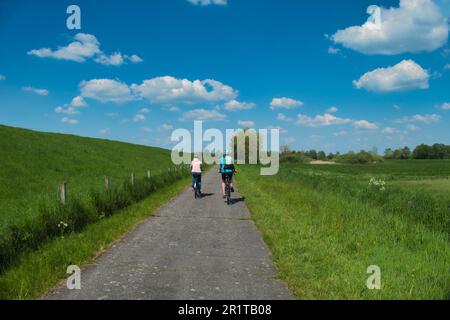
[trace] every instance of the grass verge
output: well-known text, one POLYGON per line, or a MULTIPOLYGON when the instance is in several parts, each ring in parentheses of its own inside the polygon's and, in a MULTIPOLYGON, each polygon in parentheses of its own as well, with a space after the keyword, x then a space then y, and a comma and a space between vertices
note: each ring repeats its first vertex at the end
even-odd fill
POLYGON ((47 243, 35 251, 22 254, 17 263, 0 276, 0 299, 32 299, 40 297, 61 280, 68 276, 65 269, 70 265, 77 265, 81 267, 89 262, 100 252, 106 249, 110 244, 123 235, 129 230, 144 219, 152 215, 155 210, 172 198, 185 188, 190 178, 184 178, 169 186, 158 190, 142 201, 134 204, 116 213, 110 217, 89 225, 79 233, 70 234, 62 238, 55 239, 47 243))
POLYGON ((280 274, 280 278, 285 281, 296 297, 300 299, 448 299, 450 290, 449 266, 450 262, 450 247, 448 241, 448 234, 440 228, 433 228, 401 215, 391 214, 375 203, 333 191, 332 186, 327 191, 321 183, 318 187, 310 184, 310 178, 303 180, 301 174, 295 179, 289 178, 260 176, 258 167, 241 167, 238 178, 239 190, 245 197, 253 218, 271 249, 280 274), (369 276, 366 271, 371 264, 381 267, 382 290, 367 290, 366 282, 369 276))

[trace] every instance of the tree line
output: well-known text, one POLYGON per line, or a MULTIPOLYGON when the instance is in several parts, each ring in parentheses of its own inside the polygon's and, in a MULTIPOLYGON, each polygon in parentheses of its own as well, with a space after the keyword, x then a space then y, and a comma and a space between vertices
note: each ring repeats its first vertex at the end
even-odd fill
POLYGON ((450 146, 443 144, 435 144, 430 146, 422 143, 412 150, 408 147, 393 149, 390 148, 386 149, 383 156, 379 155, 376 148, 370 151, 362 150, 358 152, 351 151, 346 153, 326 153, 323 151, 312 150, 302 151, 292 151, 286 146, 282 146, 280 154, 280 160, 283 162, 309 162, 317 160, 326 161, 330 161, 354 164, 363 164, 381 162, 385 160, 431 159, 450 159, 450 146))
POLYGON ((440 144, 435 144, 431 145, 421 144, 411 151, 408 147, 405 147, 397 149, 393 149, 389 148, 385 150, 384 155, 384 159, 408 160, 409 159, 450 159, 450 145, 440 144))

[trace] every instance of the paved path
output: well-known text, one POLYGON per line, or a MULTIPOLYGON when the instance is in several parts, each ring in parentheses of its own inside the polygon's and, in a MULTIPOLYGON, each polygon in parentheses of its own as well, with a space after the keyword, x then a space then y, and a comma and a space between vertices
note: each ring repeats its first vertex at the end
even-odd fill
POLYGON ((270 253, 254 223, 249 218, 249 212, 243 200, 237 192, 233 194, 235 200, 233 205, 227 206, 222 199, 217 173, 212 169, 203 179, 203 192, 208 193, 202 200, 194 200, 192 191, 188 189, 156 212, 155 216, 141 224, 99 257, 82 271, 82 290, 69 290, 63 286, 55 289, 47 295, 45 299, 248 299, 291 299, 292 295, 281 281, 273 279, 277 273, 270 257, 270 253))

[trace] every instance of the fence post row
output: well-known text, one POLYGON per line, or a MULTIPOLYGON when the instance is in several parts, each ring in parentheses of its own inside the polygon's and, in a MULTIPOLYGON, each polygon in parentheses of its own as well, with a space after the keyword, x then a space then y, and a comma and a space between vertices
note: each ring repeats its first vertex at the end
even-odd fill
POLYGON ((59 195, 60 193, 60 200, 62 204, 66 204, 67 196, 67 184, 66 182, 62 182, 60 186, 59 195))

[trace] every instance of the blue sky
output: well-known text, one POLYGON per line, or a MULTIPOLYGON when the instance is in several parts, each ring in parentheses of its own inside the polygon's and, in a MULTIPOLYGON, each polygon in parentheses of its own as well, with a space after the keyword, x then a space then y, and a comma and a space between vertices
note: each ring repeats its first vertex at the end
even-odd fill
POLYGON ((205 126, 223 129, 252 125, 256 128, 281 127, 281 144, 287 143, 294 149, 323 149, 329 152, 377 148, 381 151, 387 147, 414 146, 420 143, 449 143, 450 93, 450 50, 448 39, 449 0, 355 1, 230 0, 78 1, 6 1, 0 2, 0 123, 39 130, 74 134, 171 148, 169 137, 174 128, 193 128, 192 119, 206 119, 205 126), (71 3, 81 7, 81 30, 68 30, 66 9, 71 3), (381 18, 379 22, 368 23, 367 7, 378 4, 381 18))

